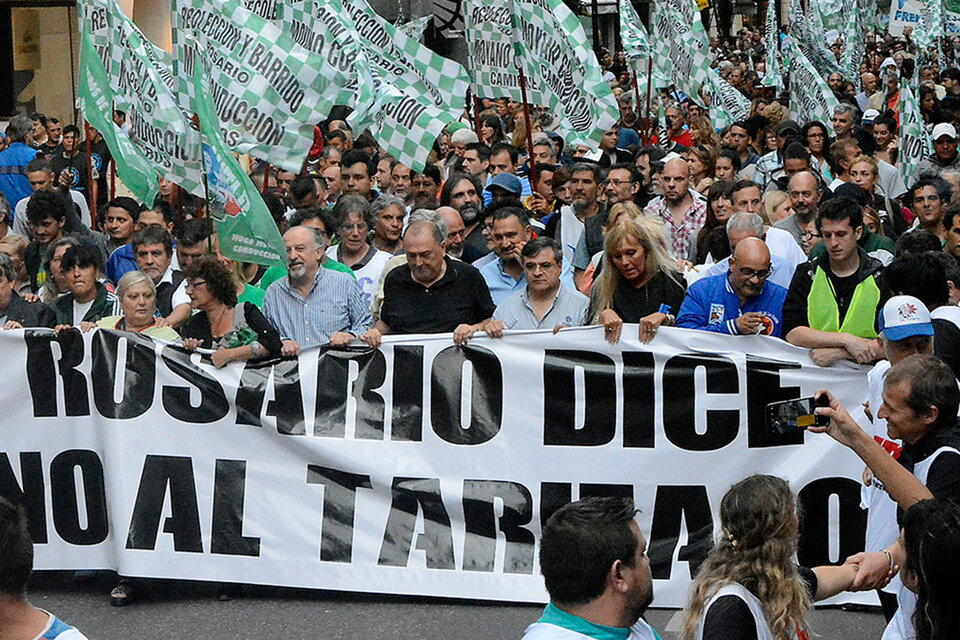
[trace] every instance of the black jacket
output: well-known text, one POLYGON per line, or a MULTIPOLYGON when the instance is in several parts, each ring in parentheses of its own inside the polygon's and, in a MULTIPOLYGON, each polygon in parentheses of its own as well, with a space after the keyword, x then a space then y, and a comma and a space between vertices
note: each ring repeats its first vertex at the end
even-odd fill
POLYGON ((18 322, 23 328, 34 328, 41 327, 54 328, 56 324, 56 315, 50 307, 40 302, 27 302, 14 291, 6 311, 6 320, 18 322))

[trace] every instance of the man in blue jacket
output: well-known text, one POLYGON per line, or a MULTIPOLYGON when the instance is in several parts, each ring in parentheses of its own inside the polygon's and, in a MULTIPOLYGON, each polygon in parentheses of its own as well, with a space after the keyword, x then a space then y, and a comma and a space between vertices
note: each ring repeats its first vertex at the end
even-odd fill
POLYGON ((676 322, 676 326, 736 335, 764 334, 780 337, 782 326, 782 306, 787 294, 787 289, 767 280, 771 272, 771 256, 766 244, 758 238, 746 238, 738 243, 731 259, 728 273, 700 279, 688 289, 676 322))

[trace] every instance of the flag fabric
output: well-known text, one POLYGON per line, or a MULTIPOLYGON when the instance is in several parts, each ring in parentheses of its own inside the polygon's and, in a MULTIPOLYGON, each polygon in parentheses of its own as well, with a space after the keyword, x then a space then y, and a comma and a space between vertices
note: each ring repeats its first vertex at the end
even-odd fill
POLYGON ((153 47, 136 26, 123 12, 116 0, 107 2, 107 14, 111 32, 109 83, 113 94, 115 107, 126 111, 130 124, 130 138, 143 155, 165 179, 171 181, 193 195, 202 196, 202 171, 198 133, 187 115, 181 108, 168 84, 169 69, 162 68, 162 63, 153 47))
POLYGON ((429 14, 418 19, 399 25, 399 29, 405 33, 411 39, 418 42, 422 41, 424 36, 425 31, 433 16, 429 14))
POLYGON ((211 61, 210 89, 224 132, 225 143, 236 152, 249 154, 290 171, 299 171, 313 143, 314 126, 327 118, 336 104, 353 105, 353 92, 347 87, 349 74, 296 43, 275 24, 247 9, 240 0, 175 0, 173 24, 177 65, 185 106, 194 98, 191 80, 193 70, 193 39, 201 42, 211 61))
POLYGON ((403 30, 385 21, 363 0, 349 0, 342 4, 344 15, 350 18, 373 67, 403 95, 422 96, 440 109, 450 109, 458 113, 465 109, 465 97, 470 80, 463 66, 454 61, 438 55, 406 34, 403 30))
POLYGON ((713 119, 714 126, 718 129, 724 128, 739 120, 745 119, 750 116, 751 101, 747 98, 720 76, 718 72, 712 70, 709 75, 710 85, 710 113, 713 119))
POLYGON ((802 52, 804 56, 814 67, 819 74, 825 78, 834 72, 844 74, 844 71, 827 45, 825 38, 825 31, 819 24, 815 25, 813 19, 804 13, 800 2, 791 2, 789 10, 790 31, 795 50, 802 52))
POLYGON ((800 122, 815 120, 825 124, 831 137, 835 135, 831 119, 835 108, 839 102, 826 82, 803 52, 797 46, 797 40, 791 38, 790 43, 792 47, 790 75, 791 79, 791 88, 790 109, 796 120, 800 122))
POLYGON ((916 93, 907 81, 903 80, 901 84, 900 95, 900 143, 898 155, 898 163, 901 176, 906 184, 911 184, 913 175, 919 162, 933 153, 931 142, 925 129, 916 93))
POLYGON ((944 37, 944 19, 943 0, 920 0, 920 23, 915 30, 914 39, 919 49, 925 49, 938 44, 938 39, 944 37))
POLYGON ((844 49, 840 64, 844 70, 844 77, 850 79, 859 79, 859 69, 865 50, 865 34, 868 28, 864 22, 864 6, 871 0, 856 0, 853 6, 847 11, 844 41, 844 49))
MULTIPOLYGON (((152 204, 158 192, 157 175, 155 170, 123 131, 112 121, 113 96, 100 52, 95 44, 90 29, 84 28, 81 32, 78 90, 78 106, 91 126, 100 132, 111 153, 119 179, 140 202, 152 204)), ((87 22, 84 26, 89 26, 92 22, 87 22)))
POLYGON ((711 59, 708 38, 693 0, 667 0, 652 4, 652 31, 655 54, 655 66, 662 78, 667 78, 689 97, 703 104, 702 94, 710 88, 711 59))
POLYGON ((589 45, 585 32, 579 20, 561 0, 512 0, 510 4, 514 51, 527 79, 535 78, 540 90, 538 95, 530 94, 531 103, 546 105, 553 113, 560 114, 561 128, 571 142, 598 146, 605 131, 614 125, 620 116, 616 100, 589 45))
POLYGON ((776 21, 776 9, 775 0, 770 0, 768 4, 765 27, 766 51, 766 70, 762 82, 763 86, 770 87, 782 87, 783 83, 779 60, 780 36, 776 21))
POLYGON ((206 56, 202 50, 195 51, 192 81, 194 86, 193 101, 198 119, 204 169, 206 174, 206 194, 209 213, 216 223, 220 249, 224 256, 232 260, 268 265, 286 266, 286 251, 278 229, 266 205, 253 184, 221 137, 222 124, 216 112, 211 87, 215 84, 205 73, 214 65, 206 65, 206 56))
POLYGON ((649 57, 652 53, 650 46, 649 37, 633 5, 631 0, 619 0, 620 31, 622 45, 626 57, 631 60, 638 61, 649 57))
POLYGON ((518 64, 524 70, 528 102, 548 106, 559 119, 558 132, 570 142, 597 147, 604 132, 620 118, 615 98, 591 49, 580 21, 561 0, 464 0, 463 7, 470 73, 477 95, 491 97, 508 96, 517 101, 524 99, 520 90, 518 64))

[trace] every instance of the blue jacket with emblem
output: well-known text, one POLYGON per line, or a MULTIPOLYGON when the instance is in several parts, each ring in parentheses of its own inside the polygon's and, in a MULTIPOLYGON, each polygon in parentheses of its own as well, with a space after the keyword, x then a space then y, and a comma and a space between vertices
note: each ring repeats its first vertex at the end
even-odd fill
POLYGON ((739 334, 736 321, 743 313, 754 312, 762 313, 769 321, 765 323, 763 334, 781 337, 782 329, 782 307, 787 294, 787 289, 770 281, 766 282, 760 295, 748 300, 741 308, 739 297, 732 289, 728 280, 728 274, 722 274, 701 279, 693 284, 687 291, 676 321, 676 326, 735 335, 739 334))

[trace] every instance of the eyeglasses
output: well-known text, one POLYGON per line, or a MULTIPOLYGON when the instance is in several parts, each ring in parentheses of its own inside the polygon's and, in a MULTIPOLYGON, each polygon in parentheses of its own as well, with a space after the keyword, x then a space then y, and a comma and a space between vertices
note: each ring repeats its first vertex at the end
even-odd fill
POLYGON ((762 270, 756 271, 751 269, 745 268, 739 268, 740 273, 744 278, 749 280, 755 277, 760 280, 764 280, 770 276, 773 271, 769 268, 762 270))
POLYGON ((187 282, 185 286, 185 290, 192 290, 206 284, 206 281, 202 280, 198 280, 200 281, 187 282))
POLYGON ((816 238, 818 239, 823 237, 821 234, 810 232, 805 232, 801 234, 801 240, 804 242, 808 242, 816 238))

